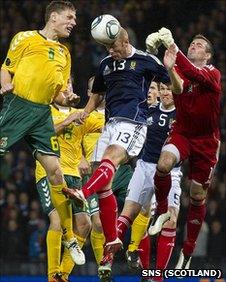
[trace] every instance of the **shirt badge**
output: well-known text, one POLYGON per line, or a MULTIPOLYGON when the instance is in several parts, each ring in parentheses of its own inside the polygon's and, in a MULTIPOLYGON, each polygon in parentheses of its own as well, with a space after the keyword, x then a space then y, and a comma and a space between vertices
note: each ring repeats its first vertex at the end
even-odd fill
POLYGON ((130 65, 130 69, 135 70, 136 66, 136 61, 131 61, 130 65))

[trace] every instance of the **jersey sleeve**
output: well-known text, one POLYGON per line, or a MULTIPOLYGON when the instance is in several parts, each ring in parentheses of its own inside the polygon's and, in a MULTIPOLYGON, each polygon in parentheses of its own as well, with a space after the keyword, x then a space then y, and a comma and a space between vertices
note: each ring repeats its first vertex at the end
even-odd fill
POLYGON ((20 61, 22 57, 24 50, 29 46, 29 42, 30 41, 26 40, 30 35, 31 32, 27 31, 28 32, 20 32, 15 35, 12 40, 8 51, 7 56, 2 66, 2 69, 8 70, 10 73, 14 74, 18 64, 20 61))
POLYGON ((152 76, 155 76, 155 79, 153 79, 157 82, 161 82, 165 84, 171 83, 170 80, 168 73, 166 69, 159 59, 156 56, 152 55, 148 55, 148 70, 152 76))
POLYGON ((176 63, 180 71, 184 76, 190 80, 198 83, 217 92, 219 92, 221 89, 220 79, 221 77, 220 73, 216 68, 211 65, 207 65, 203 68, 199 68, 192 64, 187 58, 181 51, 178 51, 176 61, 176 63))
POLYGON ((95 76, 92 89, 92 93, 99 94, 100 94, 106 91, 106 86, 104 81, 103 72, 103 65, 101 64, 98 69, 95 75, 95 76))

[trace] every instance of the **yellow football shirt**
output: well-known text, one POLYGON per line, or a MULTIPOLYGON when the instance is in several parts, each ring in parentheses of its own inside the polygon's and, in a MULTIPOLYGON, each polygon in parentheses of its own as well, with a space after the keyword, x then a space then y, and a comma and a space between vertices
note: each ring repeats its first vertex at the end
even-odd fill
MULTIPOLYGON (((74 123, 72 123, 64 129, 63 133, 58 136, 58 143, 59 141, 61 155, 60 160, 62 170, 64 175, 68 175, 80 177, 79 173, 78 168, 82 155, 82 142, 83 138, 86 134, 96 132, 100 132, 102 128, 102 123, 98 122, 93 114, 91 114, 82 125, 77 125, 74 123)), ((69 115, 76 111, 80 111, 77 109, 72 109, 68 112, 63 112, 52 106, 51 107, 53 120, 54 124, 60 123, 66 119, 69 115)), ((35 170, 36 177, 36 183, 42 178, 46 176, 45 170, 42 167, 40 163, 36 160, 36 172, 35 170)))
POLYGON ((47 39, 38 33, 38 31, 24 31, 16 34, 12 40, 5 61, 2 66, 2 69, 8 70, 12 74, 13 78, 12 82, 14 87, 13 93, 23 98, 39 104, 49 104, 58 93, 65 90, 70 76, 71 66, 71 58, 68 49, 61 43, 47 39))
MULTIPOLYGON (((99 138, 101 133, 99 132, 90 132, 86 134, 85 134, 82 141, 83 152, 85 157, 88 161, 90 161, 93 151, 97 141, 99 138)), ((96 120, 96 123, 100 125, 98 126, 101 128, 103 128, 105 123, 105 119, 104 112, 98 111, 94 111, 90 116, 90 118, 96 120)))

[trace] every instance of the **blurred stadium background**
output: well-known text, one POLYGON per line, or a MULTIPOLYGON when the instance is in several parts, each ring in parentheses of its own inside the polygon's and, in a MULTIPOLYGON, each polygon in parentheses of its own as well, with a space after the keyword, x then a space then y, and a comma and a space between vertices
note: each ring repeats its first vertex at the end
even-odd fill
MULTIPOLYGON (((213 185, 209 192, 208 203, 208 213, 202 228, 192 262, 191 267, 195 269, 206 268, 221 268, 226 276, 226 138, 226 41, 225 32, 226 0, 141 0, 80 0, 75 3, 77 10, 77 25, 70 38, 65 43, 70 49, 72 57, 72 72, 74 79, 74 90, 82 97, 80 107, 84 106, 87 100, 86 91, 88 78, 93 75, 99 62, 106 54, 104 48, 93 41, 90 35, 90 23, 98 15, 106 13, 114 15, 129 32, 132 44, 138 48, 144 49, 146 36, 164 26, 170 28, 179 47, 185 52, 193 35, 201 33, 208 37, 214 45, 215 53, 213 63, 221 70, 223 89, 221 123, 222 143, 219 162, 215 173, 213 185)), ((48 220, 42 212, 39 202, 34 180, 34 160, 22 141, 14 146, 11 152, 1 159, 0 174, 0 210, 1 214, 0 229, 0 281, 4 282, 47 281, 43 278, 46 272, 46 255, 45 236, 48 224, 48 220), (15 274, 19 277, 10 277, 15 274)), ((44 10, 49 1, 23 0, 1 0, 0 24, 1 28, 1 46, 0 59, 2 64, 12 37, 17 31, 26 30, 41 29, 44 24, 44 10)), ((184 226, 188 204, 188 190, 187 167, 185 163, 182 186, 183 194, 181 200, 181 208, 177 233, 177 243, 169 266, 174 267, 184 235, 185 230, 184 226)), ((88 239, 85 249, 87 265, 74 268, 74 275, 79 278, 72 278, 72 281, 99 281, 94 277, 97 269, 90 244, 88 239), (87 275, 91 275, 88 279, 87 275)), ((114 281, 139 281, 138 277, 128 277, 133 273, 129 271, 122 254, 116 261, 113 274, 121 276, 116 277, 114 281)), ((161 49, 159 54, 161 59, 164 50, 161 49)))

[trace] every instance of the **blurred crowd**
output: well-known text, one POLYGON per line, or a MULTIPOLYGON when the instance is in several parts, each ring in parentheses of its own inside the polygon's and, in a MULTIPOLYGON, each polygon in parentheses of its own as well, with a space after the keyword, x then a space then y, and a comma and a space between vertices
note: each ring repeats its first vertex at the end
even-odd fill
MULTIPOLYGON (((225 93, 226 87, 226 40, 223 34, 225 26, 226 2, 219 0, 210 0, 202 1, 190 0, 172 1, 164 0, 117 0, 113 1, 101 0, 80 0, 75 3, 77 10, 77 25, 70 39, 65 43, 71 51, 73 68, 74 88, 81 97, 81 107, 87 101, 86 92, 87 79, 94 73, 99 61, 106 55, 104 48, 93 41, 90 35, 90 24, 96 16, 106 13, 114 15, 129 32, 132 43, 138 48, 144 49, 146 36, 164 26, 170 28, 179 47, 185 51, 194 34, 202 33, 213 42, 215 53, 213 63, 222 73, 222 83, 223 87, 221 124, 222 142, 219 161, 214 177, 213 185, 210 190, 208 201, 208 213, 202 229, 194 256, 194 267, 202 266, 204 262, 209 263, 210 268, 214 266, 226 265, 226 244, 225 240, 226 224, 226 130, 226 97, 225 93)), ((24 148, 24 144, 20 143, 1 160, 0 173, 0 195, 1 229, 0 247, 1 259, 45 260, 46 253, 45 236, 48 224, 47 218, 43 215, 36 190, 34 178, 34 163, 29 152, 24 148)), ((15 33, 22 30, 40 29, 44 24, 44 16, 45 6, 50 1, 20 0, 1 0, 1 48, 0 59, 2 63, 6 54, 10 40, 15 33)), ((184 168, 184 176, 182 186, 183 191, 179 224, 177 244, 182 242, 185 230, 184 225, 188 203, 188 190, 187 167, 185 163, 184 168)), ((163 56, 163 47, 158 55, 163 56)), ((175 253, 179 250, 178 246, 175 253)))

